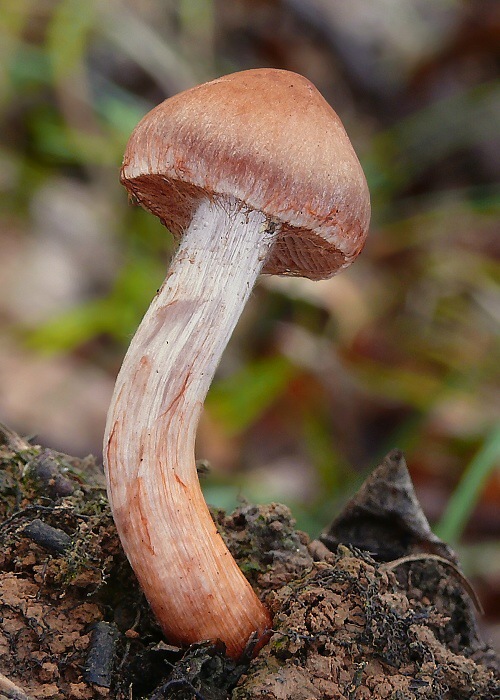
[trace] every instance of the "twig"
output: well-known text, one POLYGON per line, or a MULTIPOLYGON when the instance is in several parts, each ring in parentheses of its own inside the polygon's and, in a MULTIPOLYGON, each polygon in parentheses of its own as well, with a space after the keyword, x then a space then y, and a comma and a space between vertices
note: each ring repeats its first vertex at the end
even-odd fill
POLYGON ((0 532, 6 529, 6 526, 10 525, 13 521, 26 515, 32 512, 48 512, 46 513, 62 512, 66 511, 72 514, 75 518, 83 520, 89 520, 91 516, 75 512, 70 506, 46 506, 35 504, 33 504, 15 512, 3 521, 0 525, 0 532))
POLYGON ((84 678, 87 683, 91 683, 106 688, 111 687, 115 657, 115 649, 119 634, 117 627, 112 623, 101 621, 96 623, 92 631, 84 674, 84 678))
POLYGON ((0 700, 32 700, 22 689, 15 684, 2 674, 0 672, 0 700))
POLYGON ((22 531, 22 535, 26 537, 53 554, 64 554, 72 544, 72 540, 70 536, 62 530, 53 527, 38 518, 34 518, 22 531))
POLYGON ((12 430, 2 423, 0 423, 0 443, 5 445, 14 452, 23 452, 33 448, 31 444, 12 430))

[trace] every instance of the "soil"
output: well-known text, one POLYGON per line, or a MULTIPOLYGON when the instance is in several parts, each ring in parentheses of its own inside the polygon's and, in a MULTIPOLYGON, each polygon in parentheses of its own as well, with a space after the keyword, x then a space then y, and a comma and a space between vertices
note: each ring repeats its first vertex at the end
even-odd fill
POLYGON ((431 533, 415 499, 401 453, 393 452, 319 541, 310 541, 307 535, 296 530, 289 510, 284 505, 255 506, 244 503, 231 516, 219 511, 212 514, 235 558, 275 618, 269 641, 253 659, 251 646, 239 663, 226 659, 222 645, 202 643, 183 651, 164 640, 121 549, 108 506, 100 470, 92 459, 81 461, 31 444, 4 427, 0 429, 0 698, 52 698, 78 700, 97 698, 120 700, 176 698, 186 700, 319 700, 412 699, 472 700, 500 698, 500 681, 497 656, 478 638, 472 592, 459 569, 454 553, 431 533))

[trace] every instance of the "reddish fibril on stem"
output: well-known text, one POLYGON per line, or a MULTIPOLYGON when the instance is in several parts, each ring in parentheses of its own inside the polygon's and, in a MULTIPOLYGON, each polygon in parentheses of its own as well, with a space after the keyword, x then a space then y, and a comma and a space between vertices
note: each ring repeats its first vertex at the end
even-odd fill
POLYGON ((240 656, 252 634, 264 640, 272 619, 230 555, 211 518, 198 483, 194 454, 196 432, 205 397, 221 356, 260 272, 324 279, 348 265, 362 249, 369 223, 369 196, 363 172, 337 115, 306 78, 284 71, 262 69, 233 74, 175 96, 157 107, 142 120, 129 141, 122 170, 122 182, 138 202, 159 217, 181 241, 165 280, 134 336, 118 377, 109 412, 104 443, 104 458, 111 506, 122 544, 149 602, 169 641, 182 644, 221 639, 233 658, 240 656))

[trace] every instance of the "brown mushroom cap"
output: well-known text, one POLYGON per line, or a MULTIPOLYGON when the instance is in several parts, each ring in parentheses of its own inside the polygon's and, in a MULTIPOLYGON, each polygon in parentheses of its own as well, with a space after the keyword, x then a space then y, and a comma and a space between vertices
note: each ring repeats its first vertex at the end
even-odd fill
POLYGON ((370 214, 369 192, 362 169, 338 116, 310 82, 298 74, 276 69, 256 69, 228 75, 171 97, 147 114, 134 130, 127 147, 121 173, 122 183, 141 205, 156 215, 178 237, 185 230, 201 197, 234 197, 251 209, 260 210, 282 227, 263 271, 268 273, 305 276, 314 279, 327 278, 353 261, 363 248, 368 229, 370 214))

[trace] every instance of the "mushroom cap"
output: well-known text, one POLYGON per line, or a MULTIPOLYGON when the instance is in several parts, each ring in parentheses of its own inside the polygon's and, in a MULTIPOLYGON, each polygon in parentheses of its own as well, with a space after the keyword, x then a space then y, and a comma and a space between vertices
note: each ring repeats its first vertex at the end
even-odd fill
POLYGON ((121 181, 135 199, 158 217, 178 238, 188 225, 200 198, 234 197, 250 209, 262 211, 271 221, 282 226, 263 270, 268 273, 305 276, 314 279, 324 279, 351 263, 362 250, 368 230, 370 211, 369 191, 361 166, 338 116, 313 85, 305 78, 292 72, 266 68, 233 73, 175 95, 154 108, 138 124, 128 142, 121 172, 121 181))

